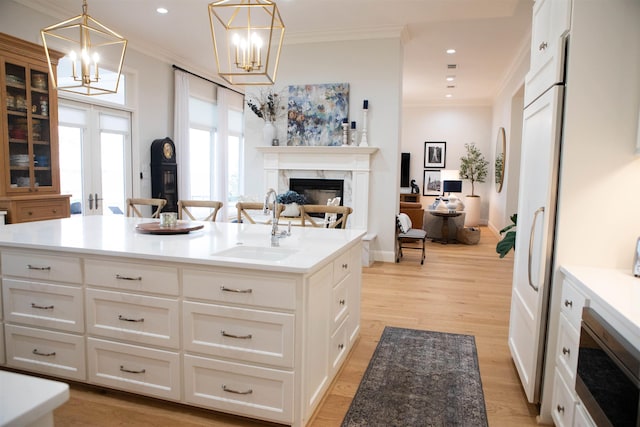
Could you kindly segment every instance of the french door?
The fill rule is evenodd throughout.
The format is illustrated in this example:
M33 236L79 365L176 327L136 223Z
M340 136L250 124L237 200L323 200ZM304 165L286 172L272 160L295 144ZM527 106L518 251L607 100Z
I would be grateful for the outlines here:
M60 102L59 114L60 177L62 194L71 194L71 215L123 215L125 211L125 200L131 193L131 119L130 112L65 100Z

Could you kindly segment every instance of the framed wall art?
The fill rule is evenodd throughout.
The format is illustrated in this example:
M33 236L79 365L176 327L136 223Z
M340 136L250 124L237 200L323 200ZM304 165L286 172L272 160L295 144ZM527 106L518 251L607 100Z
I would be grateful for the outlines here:
M423 191L423 196L439 196L443 194L441 190L442 186L441 171L439 170L424 170Z
M424 168L445 168L446 152L446 142L425 142L424 155Z
M348 118L349 106L349 83L332 83L330 84L319 84L293 85L288 87L287 145L300 146L342 146L343 131L342 126L343 119Z

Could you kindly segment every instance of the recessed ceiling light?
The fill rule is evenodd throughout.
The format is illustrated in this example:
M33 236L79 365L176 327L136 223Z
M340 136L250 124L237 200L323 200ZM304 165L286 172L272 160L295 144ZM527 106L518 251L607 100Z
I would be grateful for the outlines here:
M451 82L455 80L455 76L449 75L451 76L447 76L446 79L447 81Z
M156 9L157 13L162 14L166 14L168 13L168 9L167 9L163 7L160 7Z
M456 52L456 50L454 49L447 49L446 52L448 54L455 54Z
M448 98L452 98L453 95L451 94L446 94L445 96Z

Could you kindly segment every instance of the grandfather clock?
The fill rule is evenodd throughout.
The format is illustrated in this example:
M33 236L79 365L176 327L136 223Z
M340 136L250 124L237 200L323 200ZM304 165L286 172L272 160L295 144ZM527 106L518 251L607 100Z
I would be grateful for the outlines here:
M152 197L166 199L167 203L163 209L164 212L177 212L178 193L177 186L177 167L175 153L175 146L173 142L170 138L166 137L167 138L154 140L151 146L151 163Z

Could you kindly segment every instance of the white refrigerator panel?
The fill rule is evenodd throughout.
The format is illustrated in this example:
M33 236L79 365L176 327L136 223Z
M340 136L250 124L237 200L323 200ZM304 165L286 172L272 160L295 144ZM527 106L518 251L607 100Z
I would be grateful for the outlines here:
M528 399L532 403L539 402L539 396L547 315L547 304L549 293L555 220L558 169L561 128L563 86L554 86L524 109L522 150L520 180L520 194L518 212L509 336L509 347Z

